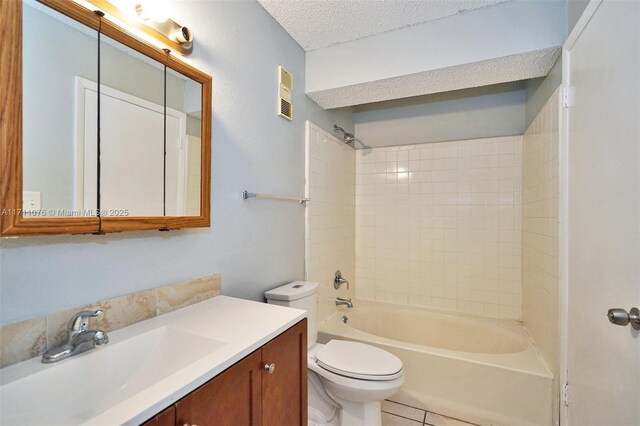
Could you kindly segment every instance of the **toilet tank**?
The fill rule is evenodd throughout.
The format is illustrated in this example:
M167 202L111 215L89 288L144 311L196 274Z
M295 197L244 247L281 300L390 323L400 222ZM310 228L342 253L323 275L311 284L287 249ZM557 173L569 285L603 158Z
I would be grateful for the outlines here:
M267 303L301 309L307 310L308 331L307 336L309 348L315 344L317 340L317 311L318 301L317 297L318 283L307 281L296 281L265 292Z

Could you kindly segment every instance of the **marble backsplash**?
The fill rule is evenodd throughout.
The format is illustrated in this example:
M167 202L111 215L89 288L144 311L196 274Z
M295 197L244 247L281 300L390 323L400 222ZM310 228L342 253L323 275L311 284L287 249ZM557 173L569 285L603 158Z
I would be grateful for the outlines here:
M67 324L72 316L78 311L101 309L104 313L101 317L91 319L91 328L109 332L219 295L221 291L221 278L219 273L204 276L93 303L6 325L0 327L0 368L40 355L50 348L60 345L65 342Z

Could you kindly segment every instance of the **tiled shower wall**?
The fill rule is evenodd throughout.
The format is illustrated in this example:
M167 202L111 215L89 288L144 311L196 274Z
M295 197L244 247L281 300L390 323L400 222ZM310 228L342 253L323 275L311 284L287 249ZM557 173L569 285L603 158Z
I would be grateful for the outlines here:
M557 377L559 358L559 336L558 315L559 311L558 200L558 151L559 129L558 122L559 106L558 91L556 91L543 108L527 130L524 136L523 157L523 263L522 267L523 289L523 319L549 366Z
M361 150L356 151L356 231L357 297L361 298L504 318L521 319L521 216L522 136L514 136Z
M308 134L306 152L307 195L311 200L306 206L306 280L319 282L319 318L323 319L337 309L334 301L337 296L350 297L354 296L355 261L355 150L308 122L307 127ZM339 290L334 289L333 282L334 274L338 268L351 283L349 290L344 284Z

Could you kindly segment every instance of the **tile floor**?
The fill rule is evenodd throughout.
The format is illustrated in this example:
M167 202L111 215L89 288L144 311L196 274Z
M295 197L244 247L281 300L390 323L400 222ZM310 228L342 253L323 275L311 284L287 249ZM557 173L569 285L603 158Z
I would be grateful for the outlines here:
M474 424L430 412L393 401L386 400L382 402L382 425L385 426L474 426Z

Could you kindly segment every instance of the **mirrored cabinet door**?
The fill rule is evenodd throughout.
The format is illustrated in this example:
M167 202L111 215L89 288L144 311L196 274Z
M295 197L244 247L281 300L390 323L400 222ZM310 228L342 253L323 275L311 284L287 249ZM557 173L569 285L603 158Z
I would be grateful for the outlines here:
M0 50L0 92L6 107L0 121L0 172L2 176L0 183L0 236L96 233L151 229L163 230L209 226L212 78L169 52L132 35L103 13L66 0L0 0L0 16L4 25L5 45L18 47Z
M167 122L166 193L166 216L200 216L201 208L202 148L202 84L173 70L168 67L167 78Z
M97 162L96 150L97 132L95 124L97 99L95 95L86 97L81 87L96 85L98 55L97 32L33 0L23 2L23 57L22 76L23 82L22 145L23 167L23 204L25 217L70 217L96 216L94 191L92 204L87 202L83 179L88 170L95 170ZM78 118L89 115L93 118L88 122Z
M164 146L165 134L165 99L172 100L175 90L165 91L165 70L164 64L150 58L102 34L100 49L100 110L99 114L100 136L100 172L88 175L87 188L95 191L98 187L101 217L165 216L164 182L165 178ZM89 201L95 201L95 197L90 197ZM99 174L99 187L96 179Z

